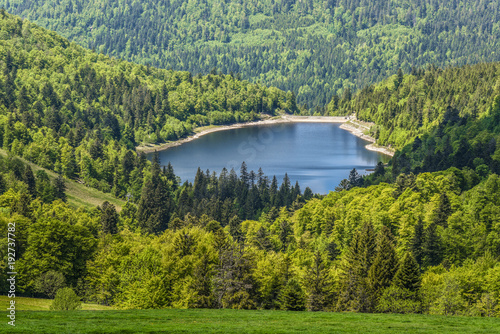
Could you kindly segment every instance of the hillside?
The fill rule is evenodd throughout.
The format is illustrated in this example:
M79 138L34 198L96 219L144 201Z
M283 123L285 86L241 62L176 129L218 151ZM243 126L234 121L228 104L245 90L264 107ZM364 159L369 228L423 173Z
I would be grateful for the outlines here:
M240 73L243 78L295 92L300 104L307 103L310 108L327 104L335 93L340 95L345 88L356 90L394 74L401 67L407 74L411 68L434 64L441 67L500 60L499 48L500 36L499 30L500 12L500 1L464 0L453 1L439 0L370 1L352 0L277 0L227 1L205 0L118 1L76 0L47 1L1 0L0 5L9 11L57 32L81 45L106 54L144 64L206 74L215 68L225 73Z
M71 179L77 178L86 185L123 198L128 192L139 198L141 183L132 188L130 174L139 175L147 164L145 157L138 157L133 150L140 143L159 143L181 138L200 126L224 124L254 120L262 115L297 111L294 94L238 80L229 75L217 74L192 77L190 73L161 70L147 66L137 65L92 52L76 45L53 33L1 10L0 15L0 84L2 88L0 96L0 145L7 151L24 158L42 167L51 169Z
M500 63L485 63L471 66L455 67L443 69L431 67L425 70L416 70L404 76L402 72L377 84L366 87L351 98L336 99L331 101L327 108L328 112L332 114L345 115L355 113L359 119L377 124L371 129L371 134L380 145L389 145L398 150L393 161L393 177L401 173L443 170L452 167L478 169L481 174L489 170L500 174Z

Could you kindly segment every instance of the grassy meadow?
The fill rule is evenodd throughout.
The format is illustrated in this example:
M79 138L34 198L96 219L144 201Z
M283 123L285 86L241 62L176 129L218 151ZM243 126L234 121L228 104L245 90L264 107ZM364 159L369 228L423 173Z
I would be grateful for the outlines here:
M5 322L0 327L0 333L70 333L74 334L81 333L406 333L500 333L500 319L471 317L415 315L340 313L319 312L253 311L224 309L220 310L196 309L183 310L175 309L153 310L111 310L107 311L89 310L74 311L18 311L15 329Z

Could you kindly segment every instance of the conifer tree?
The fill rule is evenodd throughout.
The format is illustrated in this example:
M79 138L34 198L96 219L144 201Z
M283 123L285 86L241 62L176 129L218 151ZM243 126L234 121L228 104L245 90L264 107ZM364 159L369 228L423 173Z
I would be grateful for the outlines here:
M442 192L440 196L439 206L438 207L435 213L434 222L438 225L442 226L446 228L447 226L447 220L449 216L452 212L451 204L448 197L445 192Z
M66 195L65 191L67 190L64 178L60 175L58 175L54 180L54 197L58 199L60 199L65 202L67 198Z
M413 292L417 291L420 287L421 282L419 268L418 264L414 258L410 253L406 253L403 257L400 263L398 270L395 275L393 281L394 285L400 288L409 290Z
M368 311L371 306L371 301L369 295L369 288L367 280L368 274L374 260L376 253L375 233L371 223L366 223L359 228L352 240L343 260L343 275L341 279L341 283L340 294L337 305L338 310L358 311L363 312Z
M100 220L103 233L108 234L116 234L118 231L118 222L119 218L115 208L113 204L106 201L101 205L101 215Z
M394 246L393 236L389 228L383 226L378 236L377 245L376 256L370 269L368 275L368 284L371 290L372 302L375 303L382 290L390 286L393 278L398 266L398 261Z
M282 290L280 295L281 309L285 310L296 311L305 311L305 298L304 293L300 284L296 279L292 278L287 282L285 286Z
M28 187L28 191L29 193L33 198L36 197L36 182L35 177L31 168L28 164L25 167L23 175L23 180L26 184Z
M243 235L241 231L241 221L237 215L233 216L229 222L229 232L233 239L237 241L241 241L243 237Z
M263 227L261 226L257 232L255 238L255 243L257 247L261 249L266 251L271 250L272 246L271 242L270 242L267 230Z
M290 236L293 231L288 221L285 220L280 223L279 232L279 238L281 243L282 251L286 250L290 240Z
M439 236L437 232L437 227L435 223L431 223L426 229L424 235L424 241L422 247L422 252L423 258L422 260L424 267L435 266L441 263L441 241Z
M328 271L321 252L317 250L313 255L312 263L307 269L305 280L307 289L307 309L310 311L321 311L324 309L326 302L327 290L329 286L328 277Z
M423 249L422 249L424 241L424 226L423 222L420 218L418 222L415 226L414 229L414 235L411 242L410 248L413 256L417 262L420 266L423 264L423 260L424 256L423 253Z

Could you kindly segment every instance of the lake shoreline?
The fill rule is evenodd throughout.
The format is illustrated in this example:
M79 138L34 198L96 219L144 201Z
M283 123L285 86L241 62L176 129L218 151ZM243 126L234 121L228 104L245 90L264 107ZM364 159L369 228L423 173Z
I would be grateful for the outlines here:
M340 128L348 131L357 136L372 143L365 146L367 150L378 152L392 157L394 153L389 147L382 147L375 144L375 139L363 133L363 129L368 131L367 127L351 117L345 116L299 116L285 115L278 117L271 117L251 122L241 123L237 123L229 125L222 125L199 127L194 130L195 134L189 136L178 140L156 145L155 144L136 146L136 152L152 153L156 151L163 151L173 147L179 146L185 143L192 141L210 133L252 126L286 123L342 123Z

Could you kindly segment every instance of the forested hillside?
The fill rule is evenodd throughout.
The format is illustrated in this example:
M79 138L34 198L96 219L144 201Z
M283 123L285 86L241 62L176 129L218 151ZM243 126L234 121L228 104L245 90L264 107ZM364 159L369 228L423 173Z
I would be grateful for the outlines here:
M425 70L415 70L406 76L401 72L378 84L366 87L353 97L332 100L327 109L330 114L355 114L361 120L376 122L370 131L380 145L389 145L399 150L392 162L394 177L401 172L414 172L443 170L452 167L476 169L479 173L485 173L489 170L500 174L500 63L485 63L442 70L432 66Z
M356 90L395 74L400 67L405 71L431 63L443 67L499 60L500 22L500 2L477 0L390 0L376 1L354 0L262 0L240 1L199 0L121 1L87 1L77 0L45 1L1 0L0 5L9 11L56 31L79 44L97 51L143 64L207 74L215 67L226 74L239 72L244 79L261 82L296 93L300 104L307 103L310 108L328 103L334 94L340 95L344 89Z
M27 21L8 14L3 9L0 13L0 121L0 144L6 150L46 168L54 170L69 178L77 178L88 185L121 197L128 193L137 194L142 184L142 170L147 164L145 157L138 157L133 150L140 142L153 143L177 139L191 132L195 127L214 124L224 124L258 119L262 114L297 111L294 94L238 80L229 75L217 74L192 77L190 73L158 69L117 60L87 50Z

